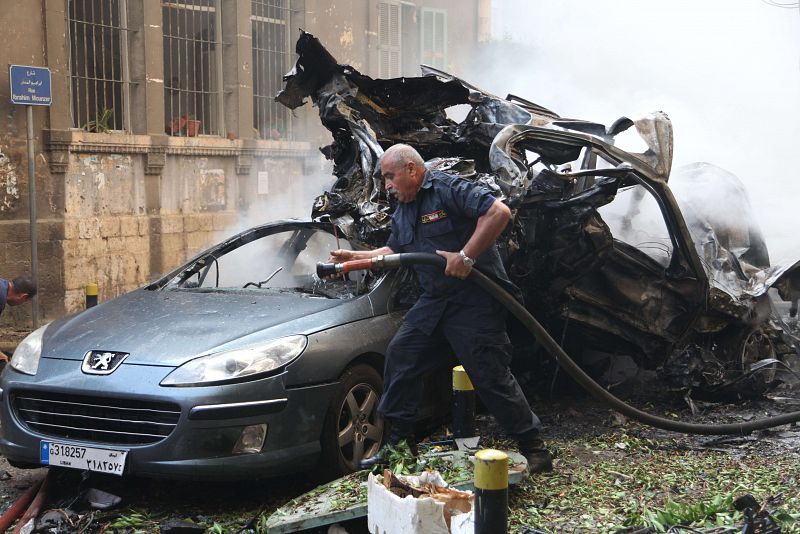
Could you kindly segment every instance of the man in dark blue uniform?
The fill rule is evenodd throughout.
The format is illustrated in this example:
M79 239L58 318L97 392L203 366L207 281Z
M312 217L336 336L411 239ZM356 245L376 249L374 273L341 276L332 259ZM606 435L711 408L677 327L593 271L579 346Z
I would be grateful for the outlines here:
M384 392L378 409L389 425L388 440L377 454L360 462L364 469L386 461L387 445L395 445L404 439L415 450L413 423L422 393L422 376L446 362L436 357L444 343L449 344L464 367L482 401L508 435L517 440L533 473L552 469L551 457L539 436L540 421L531 409L509 367L511 356L511 345L505 328L504 309L486 292L466 279L474 265L511 291L517 291L506 275L495 242L510 220L510 209L492 196L490 190L476 183L438 171L426 170L423 159L411 146L399 144L391 147L382 156L380 164L387 192L396 196L399 204L392 217L392 232L386 246L372 251L333 250L330 261L339 262L395 253L414 252L436 253L448 260L443 274L439 267L423 265L414 266L424 293L409 312L388 348L384 372Z
M35 282L29 276L20 276L11 281L0 278L0 313L1 315L6 305L15 306L28 301L36 294L37 290Z

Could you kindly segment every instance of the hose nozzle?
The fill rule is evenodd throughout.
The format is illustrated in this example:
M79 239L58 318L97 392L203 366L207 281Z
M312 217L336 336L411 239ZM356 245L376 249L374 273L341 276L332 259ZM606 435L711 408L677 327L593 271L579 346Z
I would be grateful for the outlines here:
M325 263L319 262L316 266L316 272L317 276L321 279L337 274L341 271L341 264L331 263Z
M381 255L370 258L353 260L340 263L317 263L316 270L318 278L323 278L342 273L348 273L352 271L378 269L392 269L407 264L402 261L403 255L397 254L391 255Z

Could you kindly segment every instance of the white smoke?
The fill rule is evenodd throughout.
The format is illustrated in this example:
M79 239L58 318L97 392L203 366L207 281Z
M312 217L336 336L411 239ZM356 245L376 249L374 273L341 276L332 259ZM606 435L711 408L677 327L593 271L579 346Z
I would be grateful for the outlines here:
M800 136L800 10L775 7L761 0L682 0L637 2L626 0L585 1L581 0L495 0L492 4L492 31L495 42L471 65L458 65L458 71L477 85L502 97L511 92L550 108L563 116L609 124L621 116L637 117L657 109L667 112L675 129L675 167L697 161L711 162L733 173L745 183L757 221L764 232L773 262L800 259L800 240L794 235L800 195L800 174L794 161Z

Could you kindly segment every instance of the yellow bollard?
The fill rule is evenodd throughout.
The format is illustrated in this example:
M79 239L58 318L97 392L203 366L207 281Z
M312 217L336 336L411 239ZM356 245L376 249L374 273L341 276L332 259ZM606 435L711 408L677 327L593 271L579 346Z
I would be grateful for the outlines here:
M485 449L476 453L475 458L474 480L475 492L475 534L508 534L508 455L502 451L491 449Z
M476 435L475 426L475 393L474 388L463 366L458 366L453 368L453 374L452 387L453 391L452 400L452 431L455 438L471 437Z
M95 283L90 283L86 285L85 289L86 309L88 309L98 304L98 285Z

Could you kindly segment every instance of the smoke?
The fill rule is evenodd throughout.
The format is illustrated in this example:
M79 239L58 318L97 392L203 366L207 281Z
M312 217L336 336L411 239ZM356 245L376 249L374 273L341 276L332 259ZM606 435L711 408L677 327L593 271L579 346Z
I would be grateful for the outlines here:
M502 97L511 92L549 108L566 117L588 119L608 125L620 116L637 117L658 109L666 112L673 122L675 134L675 156L673 168L698 161L710 162L737 175L746 187L756 220L763 230L773 263L800 259L800 242L794 235L800 195L800 176L793 162L800 135L800 10L778 8L758 0L685 0L636 2L623 0L589 1L497 0L491 4L493 41L471 65L457 65L457 71L475 84ZM726 199L713 199L724 206Z
M242 231L254 226L282 219L310 217L313 201L325 191L329 190L335 179L333 172L333 164L319 154L318 159L306 164L314 167L298 174L296 170L287 167L286 160L277 160L266 158L257 160L258 176L253 188L245 193L249 197L239 212L239 220L236 228L231 229L231 234Z

